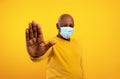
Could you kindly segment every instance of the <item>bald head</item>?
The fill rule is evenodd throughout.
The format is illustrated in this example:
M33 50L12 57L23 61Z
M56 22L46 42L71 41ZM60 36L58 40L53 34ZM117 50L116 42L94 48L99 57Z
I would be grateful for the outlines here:
M73 20L71 21L74 21L72 16L68 14L63 14L59 17L58 22L59 24L63 19L67 19L68 18Z
M59 17L58 21L58 25L59 27L66 26L74 27L74 21L72 16L68 14L63 14Z

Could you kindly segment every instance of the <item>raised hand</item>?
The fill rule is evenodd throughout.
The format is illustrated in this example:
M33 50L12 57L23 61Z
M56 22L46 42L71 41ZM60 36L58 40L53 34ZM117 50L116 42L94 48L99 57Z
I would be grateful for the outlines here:
M27 50L30 56L34 58L37 57L44 55L47 50L56 43L55 41L51 41L46 44L44 40L43 34L41 28L41 26L33 21L30 23L29 22L29 26L26 30L26 42Z

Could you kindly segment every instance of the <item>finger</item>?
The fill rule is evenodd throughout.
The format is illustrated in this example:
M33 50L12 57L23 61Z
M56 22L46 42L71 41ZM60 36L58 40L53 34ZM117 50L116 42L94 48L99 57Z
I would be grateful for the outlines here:
M37 40L39 43L44 42L44 40L41 28L39 24L37 24Z
M51 47L57 43L55 42L57 41L53 40L49 42L45 45L45 50L47 50Z
M35 25L37 25L35 21L32 21L32 23L33 35L36 39L37 37L37 26Z
M26 32L26 41L30 40L29 39L29 30L27 28L25 32Z
M31 40L33 37L33 32L32 25L33 24L29 23L29 36Z

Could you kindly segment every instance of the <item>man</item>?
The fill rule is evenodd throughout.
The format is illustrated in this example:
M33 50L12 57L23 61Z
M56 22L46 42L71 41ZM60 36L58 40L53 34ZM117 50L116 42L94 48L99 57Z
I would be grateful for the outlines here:
M57 36L53 38L53 40L46 43L44 40L40 25L34 22L33 22L29 24L29 28L26 29L26 38L27 50L32 60L35 61L43 59L46 57L48 57L47 62L47 68L46 75L46 79L83 79L83 74L81 60L81 53L78 44L74 39L73 39L69 37L73 34L74 26L74 21L71 15L67 14L64 14L60 16L57 24L56 24L58 31L58 32Z

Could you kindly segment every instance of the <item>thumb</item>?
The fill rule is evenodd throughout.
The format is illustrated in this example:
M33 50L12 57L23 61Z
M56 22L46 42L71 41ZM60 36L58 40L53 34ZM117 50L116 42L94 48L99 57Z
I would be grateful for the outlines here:
M57 41L53 40L49 42L45 45L46 49L47 50L51 47L57 43L55 42Z

